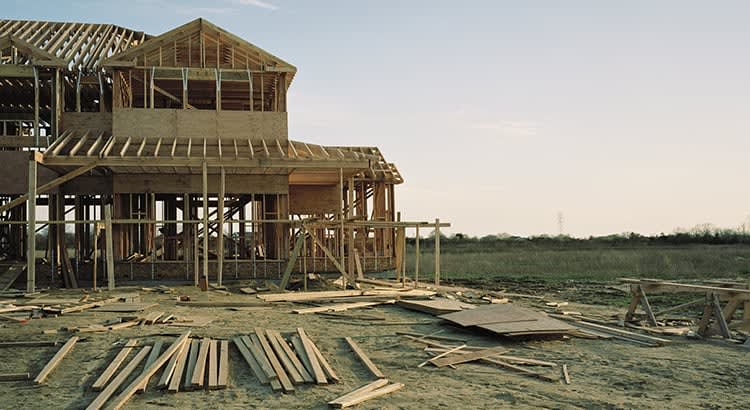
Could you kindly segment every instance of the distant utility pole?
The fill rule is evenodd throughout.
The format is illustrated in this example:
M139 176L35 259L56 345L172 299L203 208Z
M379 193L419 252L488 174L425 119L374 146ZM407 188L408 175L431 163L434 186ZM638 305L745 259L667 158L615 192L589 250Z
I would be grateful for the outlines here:
M557 216L558 232L559 236L562 236L564 233L564 216L562 212L558 210Z

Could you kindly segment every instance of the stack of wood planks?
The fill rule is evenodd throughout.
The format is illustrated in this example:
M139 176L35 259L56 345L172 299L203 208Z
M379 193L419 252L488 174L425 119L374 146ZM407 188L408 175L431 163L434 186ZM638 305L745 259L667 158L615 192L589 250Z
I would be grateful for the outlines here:
M658 337L650 336L607 325L597 320L578 317L576 318L564 315L550 314L552 317L567 321L572 325L587 333L602 338L619 340L646 347L655 347L662 346L671 342L670 340Z
M261 384L268 385L275 391L290 393L295 391L295 385L306 384L315 384L322 385L330 383L338 383L340 379L317 346L301 327L296 332L285 337L279 331L268 329L256 328L254 332L247 335L239 335L233 338L233 342Z
M489 304L474 309L446 314L438 317L463 327L477 328L504 336L532 336L563 335L576 332L576 328L566 323L548 316L547 314L509 304Z
M397 304L403 308L430 314L436 316L460 311L473 309L477 307L476 305L466 303L456 300L445 298L434 298L436 299L424 300L399 300Z
M151 345L140 347L137 338L127 341L92 385L92 390L101 392L86 409L100 409L107 403L109 408L119 409L136 393L145 393L153 379L156 388L172 393L201 389L211 390L227 388L229 375L229 341L207 338L190 338L190 331L183 334L162 353L163 341L157 340ZM145 363L140 373L134 373L144 359ZM130 384L121 389L125 382L131 379ZM164 369L159 377L155 377L160 369ZM119 391L119 395L111 399ZM132 373L138 376L131 377Z
M65 327L65 330L70 332L89 333L94 333L114 331L137 326L156 325L160 324L167 325L175 324L177 320L185 320L176 317L174 314L163 312L153 312L140 316L127 316L105 321L100 324L93 324L86 326Z

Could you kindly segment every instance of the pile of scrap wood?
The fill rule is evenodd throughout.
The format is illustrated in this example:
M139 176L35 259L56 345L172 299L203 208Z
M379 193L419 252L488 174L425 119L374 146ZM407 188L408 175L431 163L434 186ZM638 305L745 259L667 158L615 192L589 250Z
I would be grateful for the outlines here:
M559 320L549 317L547 314L509 304L489 304L470 310L466 310L445 314L438 317L465 328L477 328L504 336L537 336L577 334L577 328Z
M285 337L278 331L267 329L256 328L254 333L234 337L233 342L261 384L268 385L275 391L291 392L295 391L295 385L306 384L315 384L322 385L341 381L315 344L306 333L303 328L298 328L296 332Z
M530 366L538 367L559 368L557 363L509 355L507 350L500 346L494 347L485 347L469 346L464 343L457 345L446 345L437 337L430 335L415 336L411 335L404 335L407 339L426 345L424 350L431 358L421 363L416 367L423 367L430 365L440 368L446 367L455 368L459 364L476 362L493 366L524 376L552 382L558 382L560 377L554 377L526 368ZM567 374L567 366L564 366L563 375ZM568 374L566 381L570 379Z
M120 300L116 297L106 297L94 299L90 299L88 295L81 298L56 299L50 298L39 298L21 301L16 301L0 305L0 314L4 315L10 313L16 314L12 318L19 319L37 318L62 315L79 312L89 309L100 307Z
M60 364L63 359L73 348L79 339L77 336L73 336L58 350L42 369L34 379L35 384L43 384L55 368ZM43 347L50 346L55 347L60 343L56 341L14 341L12 342L0 342L0 348L38 347ZM17 373L10 373L0 374L0 381L14 381L31 380L31 375L27 372L21 372Z

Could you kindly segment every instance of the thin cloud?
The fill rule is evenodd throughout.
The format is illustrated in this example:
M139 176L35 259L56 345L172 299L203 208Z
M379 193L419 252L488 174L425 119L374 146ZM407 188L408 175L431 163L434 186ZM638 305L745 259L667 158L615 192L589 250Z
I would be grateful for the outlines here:
M183 14L193 15L214 14L226 14L235 10L231 8L223 8L215 7L217 8L209 7L193 7L195 8L178 9L178 13Z
M266 9L271 10L278 10L278 6L266 2L261 0L237 0L237 3L244 5L252 6Z
M535 124L526 122L508 121L501 121L499 122L481 122L470 125L470 128L477 130L482 130L497 133L504 136L515 137L532 137L538 134L538 126Z

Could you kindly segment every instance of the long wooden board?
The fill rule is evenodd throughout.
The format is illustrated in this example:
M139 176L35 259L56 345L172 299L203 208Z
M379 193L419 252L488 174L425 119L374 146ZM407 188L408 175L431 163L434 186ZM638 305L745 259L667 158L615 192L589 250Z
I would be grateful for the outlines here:
M151 350L143 370L144 372L157 359L161 351L162 346L164 341L159 340L154 342L154 344ZM138 393L144 392L147 388L150 377L147 377L144 383L137 391Z
M176 355L178 358L175 366L173 372L172 376L169 381L169 385L167 387L167 391L171 393L175 393L179 391L181 382L189 355L189 348L187 342L180 351Z
M152 348L151 346L144 346L135 356L120 372L112 381L89 405L86 409L89 410L97 410L102 408L106 402L125 381L146 356Z
M269 330L269 335L273 335L286 355L292 363L298 372L306 383L312 383L314 382L313 378L299 359L293 350L288 345L285 340L279 332L274 330L274 331Z
M273 390L276 391L284 390L275 372L263 350L259 339L256 334L252 334L249 336L242 336L241 338L259 365L262 371L268 380Z
M187 368L186 369L186 374L184 379L183 388L184 391L193 390L192 381L192 376L194 372L197 361L198 354L200 349L200 342L197 340L192 340L190 345Z
M65 356L74 346L79 339L77 336L72 336L51 359L40 372L34 380L34 384L40 384L44 382L52 371L57 367Z
M208 382L207 387L209 390L213 390L218 389L218 341L214 339L210 341L209 349L208 366Z
M137 346L139 341L136 339L129 339L104 371L92 385L92 390L97 391L101 391L120 366L125 360L132 350L133 348Z
M200 348L191 381L192 385L201 388L204 386L206 366L210 347L210 338L202 338Z
M380 378L385 378L385 376L378 368L370 359L366 354L359 346L351 337L345 337L346 342L348 343L354 352L360 359L368 369L375 377Z
M347 400L343 401L336 401L331 405L337 408L343 408L350 407L363 402L369 400L397 391L404 387L404 384L400 383L394 383L378 389L367 392L357 396L352 397Z
M228 383L229 369L229 342L225 340L220 341L219 364L217 386L220 389L227 388Z
M500 352L494 348L489 348L491 349L486 349L463 354L458 354L451 356L439 358L430 362L438 367L443 367L477 360L490 357L498 354Z
M316 344L305 334L304 338L310 342L309 346L314 352L318 360L328 379L332 380L337 383L340 382L340 378L337 375L332 367L322 354Z

